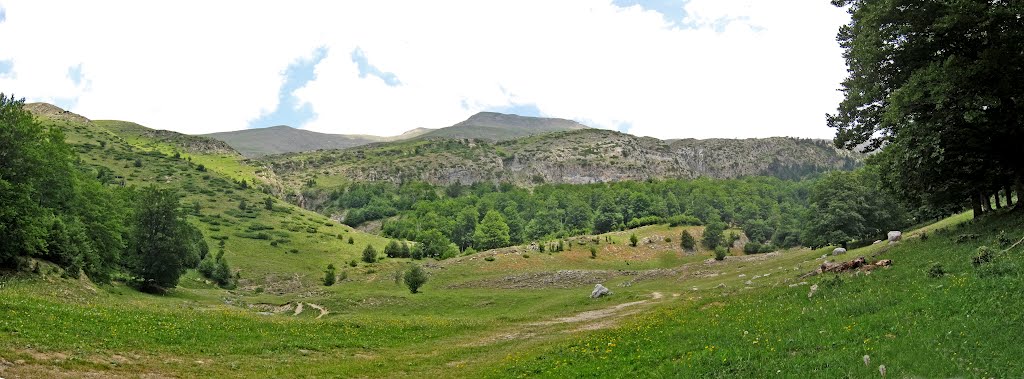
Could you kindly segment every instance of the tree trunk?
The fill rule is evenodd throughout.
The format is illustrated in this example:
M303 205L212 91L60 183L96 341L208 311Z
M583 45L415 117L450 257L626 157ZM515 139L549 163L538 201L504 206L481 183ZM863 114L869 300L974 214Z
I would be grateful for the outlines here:
M1005 184L1004 183L1004 188L1003 190L1005 194L1006 200L1006 207L1010 207L1014 205L1012 197L1012 188L1009 183Z
M984 212L982 208L981 201L980 202L981 194L976 194L971 197L971 202L974 213L974 217L977 218L981 216Z
M981 208L982 214L983 214L987 213L990 209L990 204L987 197L984 193L980 192L979 192L977 196L981 204Z
M995 192L994 196L987 196L987 198L991 198L993 199L992 206L991 210L997 210L1001 208L1001 206L998 192L999 191Z

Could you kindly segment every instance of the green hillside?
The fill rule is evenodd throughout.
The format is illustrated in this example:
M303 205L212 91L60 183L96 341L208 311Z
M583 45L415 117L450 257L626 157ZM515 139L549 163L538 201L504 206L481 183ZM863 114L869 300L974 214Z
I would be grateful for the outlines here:
M474 140L428 139L375 144L344 150L289 154L261 158L259 164L269 168L288 187L295 189L311 179L326 183L353 181L389 181L394 183L420 181L441 185L456 183L467 184L478 182L509 183L526 186L542 183L564 183L575 184L670 178L735 178L747 176L773 176L785 179L796 179L831 170L850 170L862 164L865 155L834 148L828 141L790 138L682 140L666 141L600 129L582 129L573 131L549 133L500 142Z
M284 125L269 127L208 134L203 136L223 141L247 157L257 157L267 155L328 149L341 149L388 140L385 138L366 135L348 135L328 134L292 128Z
M554 118L531 117L491 112L480 112L457 124L424 133L419 137L427 138L476 139L494 141L502 141L534 135L556 132L587 129L588 127L577 122L569 120Z

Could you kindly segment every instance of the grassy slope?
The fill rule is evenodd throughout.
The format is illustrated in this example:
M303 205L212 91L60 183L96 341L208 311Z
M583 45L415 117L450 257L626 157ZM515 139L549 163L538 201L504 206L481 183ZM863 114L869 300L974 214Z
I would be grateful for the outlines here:
M203 217L194 218L208 236L225 234L228 260L242 271L243 286L230 292L209 286L190 272L169 296L144 295L118 284L99 286L53 276L0 276L0 377L176 375L187 377L316 376L628 376L869 376L883 363L897 376L1020 376L1024 370L1015 358L1022 353L1013 340L1019 333L1024 289L1018 273L980 278L968 263L977 245L993 245L993 230L1005 230L1010 237L1024 234L1020 216L1001 216L959 229L953 225L970 217L963 215L942 222L950 231L938 232L928 225L928 241L907 240L884 253L896 266L867 275L822 276L808 279L822 288L808 301L807 285L792 287L798 275L819 266L824 250L796 250L770 255L728 257L724 262L708 261L708 251L686 254L677 248L680 227L654 226L608 235L616 243L596 245L597 259L590 259L589 244L556 254L531 252L520 246L442 262L423 262L432 276L421 294L413 295L393 282L393 273L408 260L390 259L375 264L341 265L358 255L368 241L380 248L386 240L327 224L325 217L278 203L278 211L254 210L255 219L233 216L241 198L259 206L263 194L236 188L215 172L205 179L185 162L162 155L147 155L100 128L70 125L69 136L89 163L110 166L136 185L153 181L190 190L184 202L201 201ZM572 269L600 273L615 295L597 300L587 299L594 278L572 281L531 280L526 288L504 289L505 277ZM319 320L307 304L307 312L261 315L258 303L284 304L290 302L321 305L331 312ZM235 236L256 221L291 240L281 246ZM328 261L346 271L348 278L329 288L317 284ZM934 280L923 272L934 260L942 263L951 274ZM625 243L633 233L656 242L632 248ZM598 311L598 317L567 323L558 319ZM640 281L637 270L654 270L667 274ZM985 234L981 240L956 243L958 234ZM846 260L880 247L876 245L843 256ZM1012 252L1008 264L1020 264L1020 248ZM354 246L336 238L338 233L356 238ZM129 164L138 156L144 161L141 169ZM864 367L862 355L871 355L871 367ZM106 149L96 145L97 139L108 139ZM690 227L692 235L700 235L700 227Z
M808 280L821 288L813 298L808 298L808 286L764 288L725 299L715 295L669 305L635 319L624 327L557 343L540 350L509 355L503 366L490 372L495 376L537 375L546 377L577 376L642 376L837 377L863 377L879 375L879 365L885 365L889 376L901 377L1018 377L1024 374L1019 341L1024 315L1024 282L1020 268L1024 260L1019 246L994 265L1006 271L997 275L980 274L970 263L978 245L997 246L996 231L1003 230L1015 241L1024 234L1024 220L1018 215L1001 215L963 227L930 232L928 240L909 240L876 255L894 261L894 267L867 275L848 274L819 276ZM939 278L929 277L926 272L933 262L941 264L949 274ZM956 242L961 234L982 234L981 240ZM870 247L846 255L850 258L871 251ZM870 356L870 363L865 366L864 355Z

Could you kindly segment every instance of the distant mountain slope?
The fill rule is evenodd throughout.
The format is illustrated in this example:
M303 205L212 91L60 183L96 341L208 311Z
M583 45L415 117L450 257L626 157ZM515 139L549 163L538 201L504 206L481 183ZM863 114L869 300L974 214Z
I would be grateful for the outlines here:
M223 141L203 136L188 135L172 131L151 129L133 122L110 120L96 120L95 123L132 142L145 142L151 148L156 148L158 144L169 146L173 149L178 149L182 152L201 154L212 154L232 156L238 156L239 153Z
M296 152L302 152L326 149L342 149L387 140L383 137L360 135L345 135L320 133L282 125L272 127L206 134L205 136L223 141L247 157L256 157L260 156Z
M335 182L332 178L360 181L424 181L436 184L487 182L505 182L528 185L532 183L588 183L659 178L691 178L702 177L725 178L764 175L787 179L803 177L818 172L841 169L851 169L861 164L863 154L835 149L829 141L780 137L757 139L661 140L599 129L587 129L544 134L495 143L476 139L444 140L419 140L370 145L342 151L329 151L268 157L262 161L285 184L296 187L310 179Z
M383 137L368 135L349 135L321 133L283 126L215 133L205 135L225 142L247 157L255 157L278 154L349 148L380 142L391 142L412 139L450 138L461 139L468 138L495 141L500 141L545 133L584 129L588 127L573 121L554 118L539 118L489 112L480 112L457 124L439 129L421 128L412 129L398 136Z
M539 134L564 131L587 129L588 127L574 121L564 119L531 117L491 112L483 112L473 115L468 119L452 126L439 129L423 134L421 138L468 138L499 141Z
M42 117L48 119L70 122L81 123L89 123L90 120L82 116L63 109L52 104L46 103L29 103L24 105L24 109L28 111L37 117Z

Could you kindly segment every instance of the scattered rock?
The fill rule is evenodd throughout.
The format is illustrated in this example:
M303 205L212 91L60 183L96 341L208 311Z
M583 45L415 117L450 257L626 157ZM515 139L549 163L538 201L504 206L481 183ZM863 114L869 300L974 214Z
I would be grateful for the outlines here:
M597 284L592 292L590 297L593 298L597 298L611 295L612 293L609 289L605 287L601 284Z
M748 286L752 286L753 284L752 280L747 280L744 284Z
M870 359L869 355L864 355L863 357L863 361L866 367L868 367L870 364Z
M878 244L882 242L882 240L877 240L872 243L873 244Z
M793 283L795 284L790 284L789 287L792 288L808 284L808 282L804 281L805 282Z
M848 251L844 248L840 247L839 248L835 248L832 253L832 255L837 255L844 254Z
M810 298L814 296L818 289L818 285L816 284L815 284L810 287L810 290L807 296Z
M726 284L725 283L721 283L719 284L714 288L725 288L726 286Z
M891 243L897 242L901 240L902 236L902 235L901 231L890 231L887 233L888 241Z

